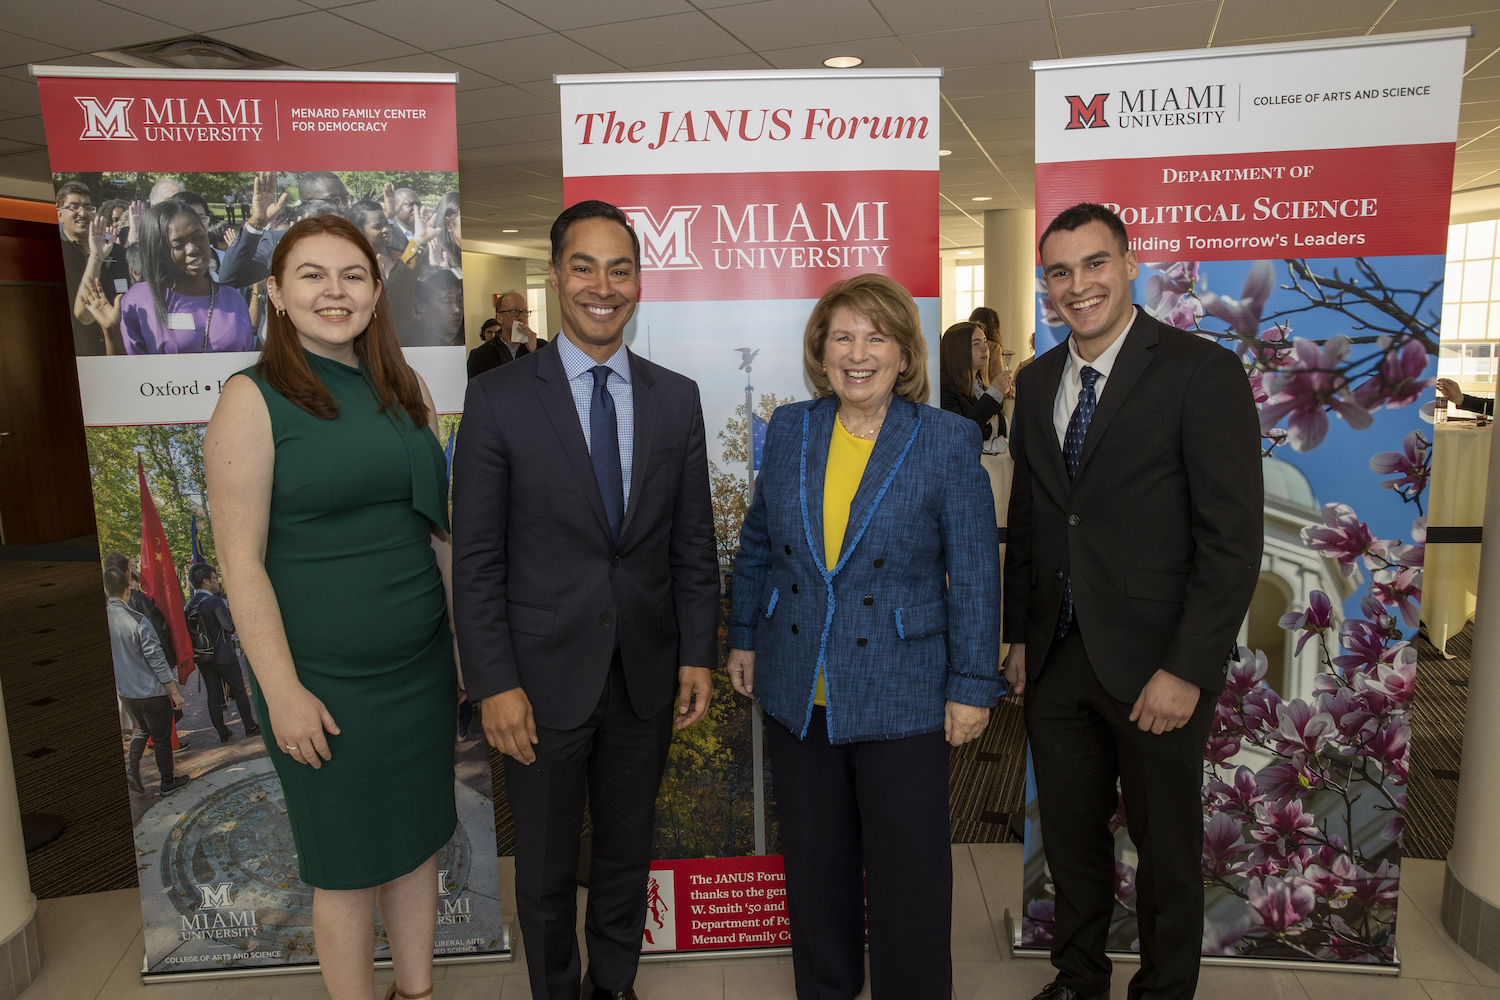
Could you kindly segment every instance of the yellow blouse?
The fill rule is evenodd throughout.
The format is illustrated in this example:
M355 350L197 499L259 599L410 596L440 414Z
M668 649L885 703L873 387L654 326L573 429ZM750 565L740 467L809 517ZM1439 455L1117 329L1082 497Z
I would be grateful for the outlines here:
M837 564L849 520L851 503L856 494L875 442L858 438L848 432L840 419L835 418L825 473L823 508L825 557L830 570ZM820 665L814 701L815 705L826 706L824 678Z

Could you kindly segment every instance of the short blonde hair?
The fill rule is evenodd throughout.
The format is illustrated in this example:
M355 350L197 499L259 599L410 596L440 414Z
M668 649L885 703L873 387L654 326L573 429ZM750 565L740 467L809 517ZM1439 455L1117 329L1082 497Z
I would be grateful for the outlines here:
M899 373L894 387L897 395L914 404L926 403L930 393L927 365L927 350L916 302L903 286L884 275L867 273L837 282L828 288L813 309L804 335L804 370L818 397L834 395L824 367L826 341L833 314L842 307L867 319L877 331L896 340L907 363L905 371Z

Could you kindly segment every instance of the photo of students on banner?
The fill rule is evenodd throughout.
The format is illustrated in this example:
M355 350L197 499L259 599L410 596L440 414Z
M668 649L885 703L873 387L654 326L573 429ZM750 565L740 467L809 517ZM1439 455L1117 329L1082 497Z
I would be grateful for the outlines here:
M299 219L338 213L360 229L375 249L398 338L403 347L464 345L460 216L456 173L434 172L308 171L289 174L270 172L164 174L131 172L54 175L76 351L79 356L257 352L264 340L271 255L284 232Z

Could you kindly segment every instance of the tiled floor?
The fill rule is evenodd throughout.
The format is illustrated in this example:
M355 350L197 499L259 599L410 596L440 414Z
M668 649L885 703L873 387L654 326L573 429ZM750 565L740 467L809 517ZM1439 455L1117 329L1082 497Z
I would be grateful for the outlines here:
M142 942L137 893L132 890L46 900L39 905L45 962L41 977L24 996L25 1000L315 1000L327 997L318 975L243 978L213 982L140 985ZM1404 863L1398 933L1403 969L1400 977L1228 968L1204 968L1199 996L1216 1000L1254 996L1258 1000L1500 1000L1500 976L1461 952L1442 930L1439 918L1443 862L1412 859ZM1049 964L1034 960L1008 961L1001 941L1005 911L1019 912L1021 862L1019 845L956 845L954 851L955 894L953 951L956 1000L1026 1000L1053 977ZM789 959L770 958L643 964L636 984L641 1000L777 1000L794 997ZM522 1000L530 995L520 950L514 962L440 968L433 1000ZM1112 997L1121 999L1134 966L1117 964ZM504 883L501 892L508 912L513 912L513 890ZM502 859L502 882L509 883L508 859ZM386 972L376 982L390 982Z

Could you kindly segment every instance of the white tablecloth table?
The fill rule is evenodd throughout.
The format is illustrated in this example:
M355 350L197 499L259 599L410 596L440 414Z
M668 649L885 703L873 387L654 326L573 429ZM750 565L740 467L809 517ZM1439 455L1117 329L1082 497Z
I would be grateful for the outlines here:
M1435 425L1432 476L1427 496L1428 527L1475 527L1483 525L1492 431L1492 426L1477 428L1472 423L1452 421ZM1475 543L1440 543L1427 546L1423 578L1422 619L1431 642L1446 655L1446 641L1462 629L1475 612L1481 544Z

